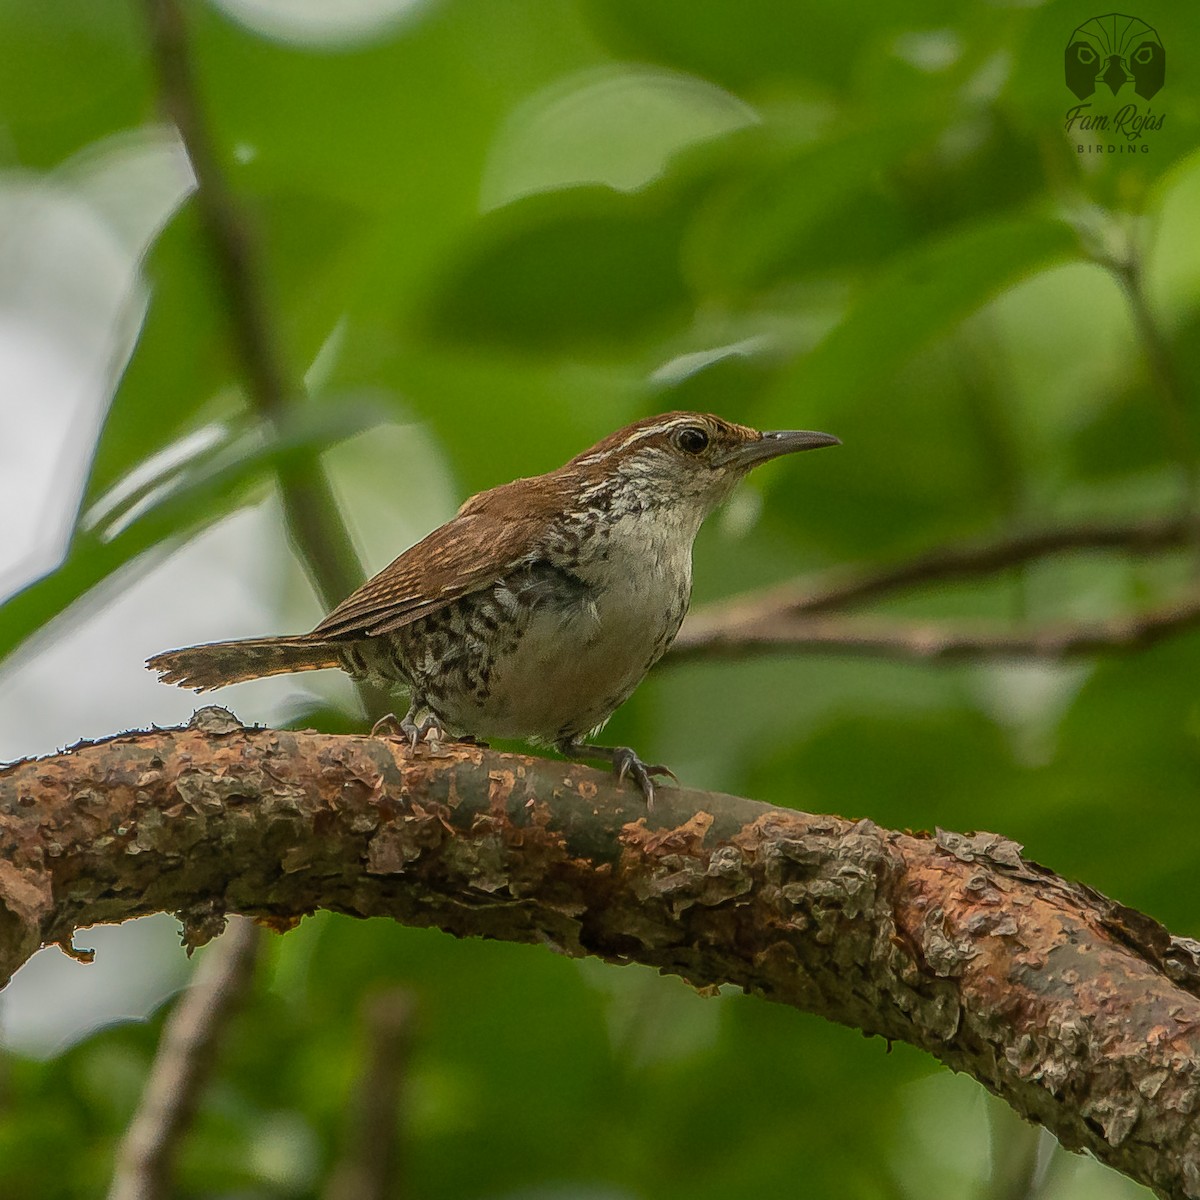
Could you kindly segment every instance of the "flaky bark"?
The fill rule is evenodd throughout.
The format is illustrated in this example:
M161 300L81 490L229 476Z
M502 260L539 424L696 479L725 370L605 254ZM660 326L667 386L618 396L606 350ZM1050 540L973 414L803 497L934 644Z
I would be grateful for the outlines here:
M927 1051L978 1080L1073 1149L1083 1149L1170 1197L1200 1198L1200 946L1168 935L1158 924L1022 859L1019 846L995 835L917 835L680 788L663 788L649 820L639 794L586 767L459 746L409 752L401 741L243 728L223 710L209 708L184 728L129 734L42 760L17 763L0 773L0 975L5 979L43 943L69 942L76 927L162 911L178 912L193 944L218 931L227 912L249 914L282 929L317 908L441 927L457 935L546 942L566 953L645 963L704 987L725 983Z

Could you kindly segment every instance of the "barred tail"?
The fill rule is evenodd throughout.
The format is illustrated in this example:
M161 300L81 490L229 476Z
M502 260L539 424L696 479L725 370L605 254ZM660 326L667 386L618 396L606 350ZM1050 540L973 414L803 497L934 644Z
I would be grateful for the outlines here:
M339 652L334 643L297 636L218 642L173 650L156 655L147 660L147 668L160 672L161 682L188 687L200 692L247 680L279 674L342 666Z

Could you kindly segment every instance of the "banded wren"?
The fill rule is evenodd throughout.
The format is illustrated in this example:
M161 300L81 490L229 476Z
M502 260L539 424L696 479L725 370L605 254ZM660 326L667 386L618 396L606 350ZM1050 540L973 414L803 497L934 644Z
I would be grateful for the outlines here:
M414 747L428 734L521 738L551 744L568 757L608 760L621 780L630 775L652 804L654 775L671 774L666 767L645 764L632 750L587 744L673 642L689 605L692 544L702 522L754 466L788 453L840 444L831 434L804 431L760 432L711 415L676 412L637 421L603 439L556 470L500 486L469 498L454 518L410 548L350 596L308 634L213 643L165 652L147 660L164 681L203 691L263 676L334 667L377 686L407 688L411 704L398 726Z

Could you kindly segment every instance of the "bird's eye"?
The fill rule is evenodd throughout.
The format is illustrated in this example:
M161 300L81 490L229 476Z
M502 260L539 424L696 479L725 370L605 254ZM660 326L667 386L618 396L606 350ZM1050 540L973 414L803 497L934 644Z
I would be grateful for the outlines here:
M701 454L709 444L709 435L704 429L694 426L689 426L682 429L676 434L675 441L678 448L689 454Z

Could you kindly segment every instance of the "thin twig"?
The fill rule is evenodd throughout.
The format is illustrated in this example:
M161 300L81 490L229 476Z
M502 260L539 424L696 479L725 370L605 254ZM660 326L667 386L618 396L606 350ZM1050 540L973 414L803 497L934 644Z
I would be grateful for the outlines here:
M1137 638L1157 639L1194 621L1193 604L1187 600L1155 613L1084 626L1061 624L1038 630L954 627L939 623L831 616L823 621L818 617L922 586L995 573L1055 554L1107 550L1144 554L1188 546L1195 530L1187 514L1118 523L1091 523L1014 534L996 540L945 546L894 565L838 572L824 579L793 582L702 608L687 619L666 661L779 649L842 649L920 658L1005 657L1057 657L1142 644Z
M235 1008L253 978L260 941L260 931L248 918L233 916L225 932L200 961L193 981L180 997L166 1024L137 1110L118 1149L108 1200L164 1200L175 1193L170 1180L177 1151L212 1066L215 1049Z
M248 222L230 188L206 122L192 68L184 17L176 0L146 0L153 57L156 62L162 105L178 129L197 179L196 203L228 310L230 331L249 402L267 422L282 428L302 392L299 381L291 376L280 353L271 315L264 297ZM363 582L365 575L317 454L306 461L279 468L277 478L289 536L326 610L333 608ZM364 684L357 689L368 716L387 711L387 700L378 691Z
M824 580L802 580L710 607L703 615L742 621L763 620L791 613L820 613L873 601L904 590L934 583L995 573L1055 554L1107 550L1144 554L1187 546L1195 531L1188 517L1179 515L1116 523L1088 523L1012 534L998 539L944 546L893 565L837 572Z
M722 613L708 618L701 615L684 626L671 651L670 661L737 656L786 650L847 652L932 661L972 659L1037 659L1054 661L1100 653L1141 649L1200 624L1200 592L1150 611L1093 622L1060 623L1029 629L1012 629L979 624L970 626L883 618L873 616L813 615L803 612L778 612L760 619L737 621Z
M350 1111L342 1158L332 1172L325 1194L327 1200L397 1200L403 1193L398 1126L402 1112L407 1061L412 1043L414 1000L410 990L400 987L369 997L363 1006L362 1021L366 1042L363 1070Z
M1153 311L1145 286L1142 256L1132 243L1124 257L1101 256L1101 261L1116 278L1128 303L1133 324L1142 346L1156 389L1170 443L1175 450L1183 481L1185 499L1184 512L1192 518L1192 538L1200 543L1200 525L1197 521L1200 510L1200 454L1188 398L1172 357L1169 341Z

